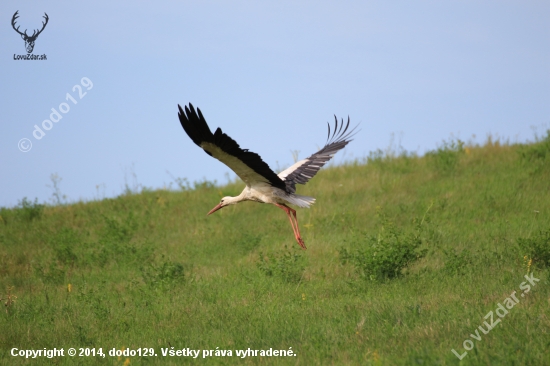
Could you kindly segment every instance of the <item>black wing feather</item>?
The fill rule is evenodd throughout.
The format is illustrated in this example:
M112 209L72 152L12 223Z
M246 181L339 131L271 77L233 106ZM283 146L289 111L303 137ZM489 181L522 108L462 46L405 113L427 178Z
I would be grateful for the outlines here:
M209 155L215 157L219 160L222 160L205 149L202 145L205 143L213 144L227 154L235 157L255 172L265 178L268 184L286 191L286 186L282 179L277 176L261 158L259 155L246 149L241 149L237 142L226 134L218 127L213 135L200 109L196 110L190 102L189 106L185 106L185 111L178 105L179 110L178 117L183 128L193 142L204 150ZM244 182L248 184L246 177L241 176L236 172ZM235 171L234 167L228 166Z
M286 187L286 191L290 193L295 193L296 189L294 185L307 183L338 151L342 149L351 141L357 127L357 126L347 133L350 123L349 117L346 125L343 131L342 131L344 123L343 118L338 129L338 121L335 115L335 126L331 137L331 133L330 124L328 124L328 135L326 144L323 148L306 159L304 163L298 167L292 172L286 176L285 181Z

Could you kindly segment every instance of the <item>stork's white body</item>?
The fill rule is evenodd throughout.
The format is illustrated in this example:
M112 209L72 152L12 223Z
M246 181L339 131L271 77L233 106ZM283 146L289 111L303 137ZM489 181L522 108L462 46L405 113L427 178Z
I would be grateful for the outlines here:
M225 134L219 128L212 134L200 110L195 111L191 104L183 110L179 105L179 118L182 126L190 138L209 155L229 166L247 185L238 197L223 197L220 202L207 214L209 215L224 207L244 201L252 201L272 204L284 210L289 218L297 241L302 248L306 249L305 244L300 234L295 210L286 205L291 204L303 208L309 207L315 202L315 198L296 194L295 184L304 184L311 179L328 160L338 151L343 148L350 142L354 129L345 134L349 126L349 117L345 129L341 131L344 125L343 120L338 131L338 122L335 116L335 128L331 137L329 124L328 141L321 150L307 158L297 162L277 175L263 161L260 156L245 149L241 149L235 141Z
M308 208L315 202L315 198L311 197L294 194L290 194L278 188L273 187L261 182L260 183L250 186L245 187L239 196L233 197L226 197L228 202L237 203L241 201L253 201L261 203L276 204L292 204L302 208Z

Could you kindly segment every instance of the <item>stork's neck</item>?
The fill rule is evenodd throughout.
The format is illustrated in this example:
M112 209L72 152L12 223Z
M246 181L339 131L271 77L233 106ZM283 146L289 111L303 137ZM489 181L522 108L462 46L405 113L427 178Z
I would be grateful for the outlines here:
M236 204L238 203L249 199L248 196L248 191L246 187L238 196L234 197L227 197L226 200L228 203L229 204Z

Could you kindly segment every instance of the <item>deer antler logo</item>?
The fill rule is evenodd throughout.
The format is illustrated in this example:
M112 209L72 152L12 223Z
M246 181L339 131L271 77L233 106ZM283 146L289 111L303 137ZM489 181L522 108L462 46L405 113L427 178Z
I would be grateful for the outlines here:
M43 23L42 29L38 30L34 30L33 34L31 36L27 35L27 29L23 34L19 29L19 25L16 29L16 20L19 16L18 15L18 11L16 11L12 18L12 26L15 31L20 34L22 38L25 42L25 46L28 54L32 53L35 43L37 36L43 31L47 24L49 19L47 13L42 17L46 19Z

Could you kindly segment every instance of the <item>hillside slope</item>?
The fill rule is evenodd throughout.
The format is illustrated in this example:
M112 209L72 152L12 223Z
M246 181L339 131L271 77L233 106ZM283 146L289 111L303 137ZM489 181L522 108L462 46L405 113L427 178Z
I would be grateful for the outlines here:
M475 365L546 364L550 359L550 281L550 137L531 145L504 145L489 141L483 146L464 146L459 142L449 142L425 156L373 154L365 161L324 169L307 186L299 187L299 193L318 198L312 210L298 209L298 219L308 251L299 250L284 212L271 206L248 202L205 216L222 196L240 194L241 182L217 188L207 183L181 191L145 191L100 201L46 207L25 199L17 209L0 209L0 296L5 309L0 312L0 364L119 364L144 365L193 363L200 364L323 364L361 365L428 364L457 365ZM63 357L30 361L9 355L12 349L101 348L106 357ZM151 348L158 355L109 357L108 350ZM237 356L236 350L292 350L291 356ZM200 350L200 356L162 356L169 348ZM488 329L489 311L498 323ZM525 292L527 272L532 278L529 292Z

